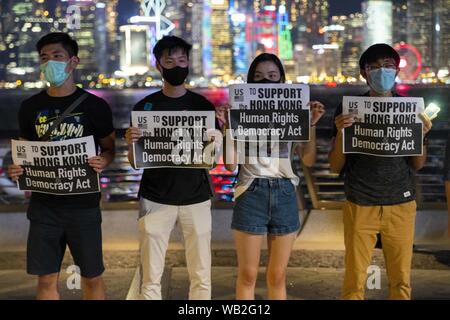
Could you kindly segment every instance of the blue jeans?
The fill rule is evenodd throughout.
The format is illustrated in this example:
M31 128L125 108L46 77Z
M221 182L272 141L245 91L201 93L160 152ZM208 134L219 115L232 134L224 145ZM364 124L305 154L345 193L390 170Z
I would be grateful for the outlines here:
M267 233L273 235L285 235L300 230L300 223L295 187L289 179L277 178L256 178L251 184L246 191L237 198L234 208L231 228L236 230L253 234L259 234L263 235Z

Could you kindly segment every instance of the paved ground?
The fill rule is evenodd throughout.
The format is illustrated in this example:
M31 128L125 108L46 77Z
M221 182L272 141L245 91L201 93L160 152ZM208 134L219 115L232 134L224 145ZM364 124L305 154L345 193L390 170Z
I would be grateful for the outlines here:
M289 299L339 299L343 273L343 251L298 250L294 251L287 277ZM436 252L416 252L414 256L412 278L414 299L450 299L450 254L447 250ZM34 299L35 283L35 278L26 274L24 270L25 264L25 256L22 251L12 253L0 253L0 299ZM133 251L123 251L121 252L105 252L105 259L106 271L104 275L109 299L125 299L134 275L137 262L137 253ZM219 250L214 252L213 265L213 299L233 299L236 274L234 251ZM166 270L163 286L165 299L187 299L188 285L187 271L184 265L183 252L179 250L173 250L168 253ZM66 255L60 281L61 296L65 299L81 299L81 290L68 290L67 285L67 280L70 275L65 272L67 266L72 264L70 256ZM367 299L382 299L387 298L387 282L385 272L382 269L381 289L367 290ZM258 280L256 294L257 299L265 299L264 269L261 268ZM383 268L382 254L378 249L374 255L373 263Z
M308 268L290 267L288 271L287 278L289 299L298 300L323 299L339 299L343 273L343 269L323 268ZM450 270L419 270L415 269L412 274L413 295L414 299L450 299ZM0 300L9 299L34 299L35 281L34 277L27 275L22 270L0 270ZM122 300L126 298L135 269L127 268L107 270L104 276L109 299ZM213 299L226 300L234 299L234 285L236 277L236 269L232 267L213 267ZM186 300L189 286L186 267L175 267L170 270L169 286L164 295L166 299ZM66 285L68 274L61 274L60 285L62 299L82 299L81 290L69 290ZM381 289L367 290L366 297L370 299L387 299L387 280L384 270L382 270ZM256 299L265 299L264 269L261 269L257 284Z

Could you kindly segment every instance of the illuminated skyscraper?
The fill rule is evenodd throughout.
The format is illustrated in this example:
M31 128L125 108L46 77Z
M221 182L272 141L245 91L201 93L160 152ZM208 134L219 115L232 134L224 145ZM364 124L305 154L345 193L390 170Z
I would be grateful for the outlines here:
M450 67L450 0L433 0L433 21L432 25L433 31L433 67L435 71L444 70L448 71Z
M365 24L364 29L364 37L363 50L376 43L383 43L392 44L392 0L367 0L362 3L362 10L364 17Z
M313 45L314 55L315 59L314 64L314 70L312 74L313 78L320 81L324 81L328 77L336 77L341 75L341 51L339 48L338 44L321 44L317 45Z
M407 13L408 9L407 0L397 0L393 2L393 43L396 44L402 42L407 42L407 30L408 26Z
M328 0L317 0L313 1L305 0L285 0L287 11L289 14L290 20L293 27L292 32L293 40L294 44L306 45L310 47L314 44L319 44L323 42L323 27L328 26L329 4Z
M193 45L190 56L190 70L189 77L198 83L200 78L204 77L209 77L211 74L211 67L212 63L211 58L212 51L211 42L211 7L209 1L199 0L184 0L183 15L183 21L180 25L181 37Z
M52 16L53 12L46 9L55 1L35 0L11 1L7 0L2 2L2 6L4 11L2 15L4 34L2 41L7 50L6 55L7 55L6 64L6 75L7 79L12 80L19 78L23 80L35 80L39 79L38 57L35 46L38 39L42 36L51 31L55 31L55 27L57 23Z
M347 16L333 16L331 19L331 24L325 28L325 43L338 44L342 53L341 66L342 74L347 77L359 78L359 58L361 54L363 41L364 20L362 13L355 13Z
M8 34L7 29L8 24L11 24L11 20L10 15L7 14L9 7L9 0L0 0L0 58L0 81L6 79L6 67L9 62L9 44L7 41Z
M183 37L185 26L185 21L184 17L185 13L185 8L187 4L184 0L166 0L166 6L164 12L164 14L175 26L174 30L171 31L171 34L179 37Z
M432 35L433 30L432 21L432 1L428 0L408 0L407 19L408 19L407 34L407 42L417 48L422 56L422 62L425 67L431 67L432 51L432 44L433 46Z
M345 29L344 23L347 18L346 16L342 16L338 17L332 17L335 18L339 18L339 20L337 24L336 21L332 21L332 23L328 25L323 28L324 32L324 43L331 44L337 44L342 48L343 45L345 41L345 35L346 27Z
M117 10L118 0L58 0L56 6L54 16L57 23L57 31L68 32L78 42L79 48L80 65L77 69L79 70L79 79L84 80L88 79L100 73L111 73L118 68L118 59L119 61L118 47Z
M97 27L96 10L96 1L92 0L84 0L80 1L74 0L60 0L61 12L66 13L67 24L67 29L69 29L69 33L77 42L79 46L79 51L78 55L80 59L80 63L77 69L79 72L79 79L86 80L88 76L93 76L99 73L98 59L102 59L105 60L104 56L99 56L97 55L106 51L103 49L97 50L98 46L105 48L106 44L106 39L104 36L96 35L98 31L105 32L104 24L105 24L104 14L98 23L104 25ZM76 22L75 15L79 12L80 14L79 24L73 23L71 19ZM75 11L70 11L70 8L76 8L78 9ZM75 13L67 15L68 11ZM96 43L96 40L103 42ZM103 69L101 65L99 69Z
M236 75L240 75L245 78L249 65L249 54L250 46L246 38L246 33L248 20L247 9L245 5L245 1L230 0L230 11L229 9L233 46L233 73Z
M417 48L421 54L424 67L428 67L432 68L436 71L443 68L448 69L449 64L450 30L450 16L449 11L450 1L446 0L408 0L408 27L407 42Z
M117 8L119 0L105 0L103 1L106 5L106 24L107 40L108 72L110 73L118 69L119 63L119 49L118 34L118 15Z
M194 0L190 1L191 5L186 7L190 8L190 13L189 20L186 24L186 33L185 37L192 45L192 50L190 59L191 65L191 70L190 74L196 77L200 77L204 75L203 62L203 56L202 52L203 48L203 37L204 31L203 24L204 26L203 19L204 19L203 14L203 0Z
M293 45L291 33L292 26L290 25L288 14L286 10L286 6L283 4L278 7L277 23L278 31L278 54L281 60L293 60Z
M150 68L150 51L148 32L148 26L132 25L124 25L120 27L121 42L120 45L120 67L123 73L127 76L132 76L137 74L141 75L147 73Z
M102 59L99 57L109 57L108 52L108 47L107 28L106 30L107 23L106 4L103 2L97 2L96 4L95 15L96 19L94 37L95 35L95 45L94 49L97 66L97 71L102 74L108 73L109 69L108 67L109 63L108 59Z
M255 56L261 53L266 52L276 54L278 54L278 39L277 16L276 6L272 5L266 5L258 10L255 14L253 21L252 28L252 32L250 40L252 42L254 47L252 48Z
M212 76L224 77L226 78L232 74L232 58L233 54L232 49L232 41L231 37L229 16L228 14L229 4L228 0L211 0L211 33L213 36L211 37L212 59L212 68L211 70Z

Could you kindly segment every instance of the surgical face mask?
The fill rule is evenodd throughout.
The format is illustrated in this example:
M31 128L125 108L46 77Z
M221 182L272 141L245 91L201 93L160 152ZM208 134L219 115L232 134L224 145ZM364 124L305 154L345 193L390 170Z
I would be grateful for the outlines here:
M40 65L40 69L43 75L43 78L51 84L49 85L58 87L62 85L68 78L71 75L65 71L68 62L49 60L49 61Z
M260 84L267 84L276 83L280 83L280 81L276 81L270 80L266 78L265 78L258 80L254 80L253 83Z
M370 78L369 84L372 89L381 94L388 92L394 87L397 70L390 68L379 68L373 70L369 72Z
M189 73L189 68L187 67L181 67L177 66L173 68L169 69L167 69L161 66L162 70L163 70L162 75L165 80L170 84L173 86L178 86L184 83Z

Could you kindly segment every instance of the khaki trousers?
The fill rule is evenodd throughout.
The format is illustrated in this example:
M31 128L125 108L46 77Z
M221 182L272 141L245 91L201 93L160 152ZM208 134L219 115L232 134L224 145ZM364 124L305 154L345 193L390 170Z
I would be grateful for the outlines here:
M377 239L377 233L381 234L382 245L389 284L389 299L411 299L410 275L412 258L416 209L416 201L411 201L403 204L383 206L361 206L346 200L343 209L345 252L345 272L342 299L364 299L367 275L367 269L371 262L373 250Z

